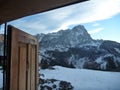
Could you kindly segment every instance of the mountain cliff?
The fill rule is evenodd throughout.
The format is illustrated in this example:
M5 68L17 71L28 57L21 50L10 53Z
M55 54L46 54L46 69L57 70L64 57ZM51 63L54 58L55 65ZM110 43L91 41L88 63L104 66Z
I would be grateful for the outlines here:
M41 62L40 64L42 68L47 68L51 66L58 65L66 67L75 68L82 68L93 69L102 70L119 71L120 69L120 43L114 42L115 41L99 40L95 40L91 38L84 26L80 25L76 26L73 29L63 30L53 33L43 34L37 35L37 37L39 40L41 60Z

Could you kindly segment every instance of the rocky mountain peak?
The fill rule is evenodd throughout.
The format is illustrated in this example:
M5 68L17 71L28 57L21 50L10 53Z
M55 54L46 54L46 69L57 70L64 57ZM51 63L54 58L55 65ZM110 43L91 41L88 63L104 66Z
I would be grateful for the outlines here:
M88 33L84 26L83 25L80 25L73 27L72 31L77 32L84 34L87 33L88 35Z
M73 26L73 30L72 28L70 33L74 34L74 37L77 37L84 38L86 41L87 39L92 40L92 38L91 37L83 25L79 25L74 27Z
M53 49L51 50L56 49L63 49L65 50L66 48L73 47L77 47L81 45L93 42L93 40L90 36L87 31L84 27L83 25L78 25L71 29L63 30L53 33L52 33L41 35L42 38L39 39L41 39L40 42L40 47L47 49Z
M74 29L71 30L79 30L87 32L84 26L82 25L78 25L72 28Z

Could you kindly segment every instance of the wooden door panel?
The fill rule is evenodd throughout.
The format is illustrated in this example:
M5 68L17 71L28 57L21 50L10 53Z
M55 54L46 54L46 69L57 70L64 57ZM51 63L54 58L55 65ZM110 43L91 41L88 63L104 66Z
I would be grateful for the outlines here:
M26 90L26 61L27 57L26 59L27 55L27 45L23 44L20 43L18 57L19 55L19 73L18 71L19 77L19 90Z
M35 46L32 45L31 48L31 90L35 90ZM33 63L34 63L34 64L33 65Z
M6 84L8 88L5 90L37 90L37 86L38 82L37 83L38 74L37 65L38 67L37 58L38 60L37 55L38 43L36 38L31 35L24 32L12 26L9 26L8 29L8 48L10 48L11 49L7 49L7 53L9 58L7 58L9 62L9 63L6 64L9 66L9 70L7 74L8 80L8 84Z
M13 35L11 36L7 39L12 39L10 41L13 43L7 44L11 46L9 47L8 47L10 51L8 52L10 55L8 59L8 61L10 61L8 64L10 63L9 67L10 66L9 68L11 69L9 70L10 72L11 73L6 76L10 76L9 81L10 82L8 87L10 87L7 89L13 90L17 90L18 88L18 62L19 64L18 59L18 43L16 43L17 39L18 39L17 34L19 33L15 32L12 32L8 31L10 35L11 34Z
M31 45L28 45L28 51L29 53L28 54L27 65L28 63L27 68L27 78L26 76L27 80L26 79L27 83L27 88L28 86L27 90L31 90L30 87L31 81L30 77L31 79L31 59L30 55L31 57L30 51L31 53L31 47L30 49Z

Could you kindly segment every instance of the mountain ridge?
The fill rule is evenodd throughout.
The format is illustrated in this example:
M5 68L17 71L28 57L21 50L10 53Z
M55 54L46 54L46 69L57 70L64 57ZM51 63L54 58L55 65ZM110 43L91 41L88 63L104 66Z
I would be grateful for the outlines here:
M120 43L114 42L115 41L103 40L96 40L92 39L90 35L87 31L83 25L79 25L77 26L76 26L72 29L65 30L59 31L55 33L51 33L43 35L42 34L42 38L38 41L40 41L40 50L41 60L41 64L40 64L42 68L47 68L50 66L58 65L66 67L77 68L83 68L92 69L113 71L120 70Z

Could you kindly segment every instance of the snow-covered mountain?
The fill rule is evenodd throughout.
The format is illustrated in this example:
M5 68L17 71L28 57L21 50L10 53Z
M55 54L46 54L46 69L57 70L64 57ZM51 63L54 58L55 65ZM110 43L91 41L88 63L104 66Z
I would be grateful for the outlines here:
M92 43L93 41L89 34L87 32L85 28L83 27L85 26L80 25L75 27L71 30L62 30L56 33L42 34L36 36L38 37L40 42L40 46L42 50L53 50L58 49L56 50L64 51L71 47L76 47L80 45Z
M85 68L90 69L105 70L120 71L120 43L114 42L114 41L96 40L92 39L90 35L88 33L84 26L80 25L78 25L72 29L64 30L59 31L55 33L43 34L37 35L38 40L39 38L40 46L41 64L42 69L43 68L47 68L50 66L58 65L67 67L76 68Z

